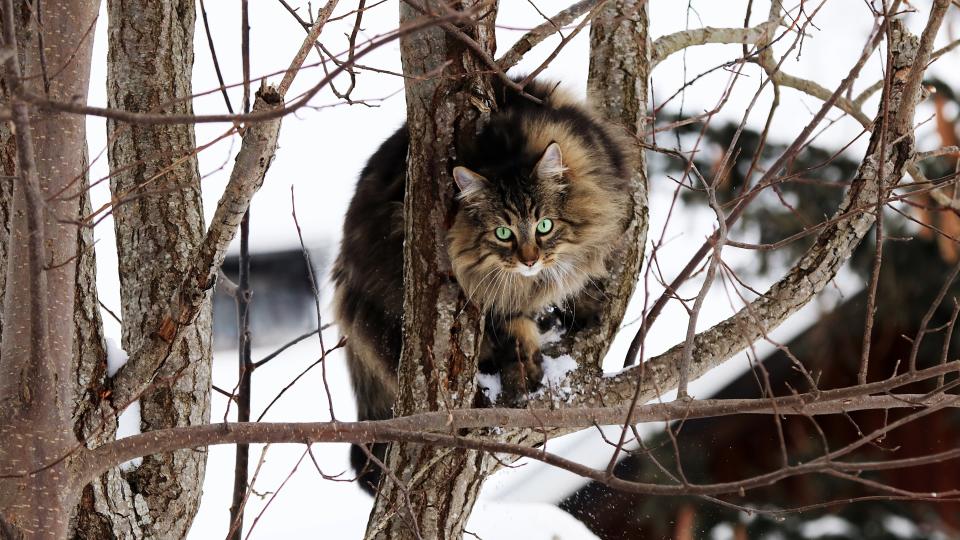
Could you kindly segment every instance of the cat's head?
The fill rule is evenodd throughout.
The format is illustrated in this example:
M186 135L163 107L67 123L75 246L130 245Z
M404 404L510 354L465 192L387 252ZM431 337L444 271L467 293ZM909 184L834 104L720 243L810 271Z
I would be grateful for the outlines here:
M568 288L574 286L576 270L567 254L574 248L575 224L566 210L568 181L561 148L557 142L551 142L540 153L514 162L495 163L473 170L463 165L453 168L453 177L458 187L459 213L449 236L449 252L455 273L467 293L480 304L508 310L522 310L522 306L508 305L529 299L528 288Z

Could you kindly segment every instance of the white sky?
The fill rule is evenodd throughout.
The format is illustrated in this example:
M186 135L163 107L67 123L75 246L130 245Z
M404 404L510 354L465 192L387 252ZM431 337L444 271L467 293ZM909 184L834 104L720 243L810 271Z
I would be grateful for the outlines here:
M299 219L309 246L336 246L343 216L359 172L371 152L403 122L405 111L400 78L360 71L354 97L376 99L376 108L361 105L306 109L284 119L276 158L252 206L252 250L265 251L294 247L298 242L290 213L290 186L296 191ZM529 466L490 481L486 492L494 499L479 506L469 529L486 538L502 538L525 522L544 539L555 531L559 538L591 538L573 519L541 502L557 500L580 482L564 473L545 474L541 467ZM336 532L335 537L355 537L362 532L369 501L351 484L319 481L308 458L257 527L257 539ZM856 61L872 24L864 1L828 0L816 18L800 54L795 52L782 69L797 76L813 78L832 90ZM251 1L251 66L255 78L284 70L302 42L304 31L276 1ZM651 33L654 38L691 26L742 26L746 1L710 0L682 1L650 0ZM231 481L233 447L212 448L204 505L190 538L204 538L224 534ZM740 45L709 45L669 58L654 71L652 89L656 104L686 80L740 54ZM713 228L715 218L704 208L678 210L664 235L670 242L660 253L663 273L671 279ZM220 63L228 84L241 81L239 1L210 0L207 6ZM205 210L209 219L227 179L240 139L233 137L200 154ZM99 294L104 303L119 314L119 296L112 220L106 219L96 228ZM821 105L820 101L783 88L780 107L772 125L772 138L789 143ZM541 77L559 80L574 91L585 92L588 41L586 29L568 45ZM318 376L308 376L269 418L276 420L324 419L325 401ZM303 344L282 363L256 374L257 395L271 395L299 370L296 366L316 356L318 346L313 342ZM840 298L860 288L853 276L843 275L831 292L785 325L774 337L785 342ZM648 358L682 339L687 317L677 306L665 310L647 341ZM693 114L713 107L730 74L722 69L691 86L684 96L684 111ZM195 45L194 93L215 89L217 85L199 13ZM105 106L105 9L98 20L89 103ZM750 66L716 121L738 121L760 80L758 69ZM673 185L667 178L651 177L651 239L660 235ZM390 0L365 14L361 37L372 37L396 26L397 1ZM499 23L527 29L542 21L527 1L502 0ZM263 477L276 488L303 449L272 447ZM337 410L348 419L354 410L340 357L330 358L330 375ZM828 117L840 119L818 139L821 144L839 147L861 132L858 124L834 111ZM744 364L742 357L695 383L691 393L702 396L736 376ZM726 317L731 311L721 286L716 285L697 326L702 329ZM364 57L363 64L400 72L398 45L394 42ZM343 51L353 19L328 24L323 39L331 51ZM328 473L346 468L346 446L328 445L316 452ZM580 435L560 443L586 462L604 463L605 458ZM88 119L90 156L97 157L105 146L105 121L99 118ZM231 389L234 370L231 354L222 353L215 363L215 383ZM636 328L636 323L618 338L604 367L615 371L621 364L626 345ZM219 91L193 101L197 114L226 113ZM558 41L556 37L533 50L516 71L528 72L539 64ZM937 75L955 84L960 82L954 52L933 69ZM296 96L324 75L319 67L303 70L289 95ZM874 82L882 73L876 54L854 86L854 93ZM196 129L198 145L211 141L227 129L223 124L199 124ZM750 268L753 254L728 248L723 257L734 268ZM772 95L765 91L747 125L761 128ZM497 32L501 52L523 32L502 28ZM625 321L634 320L641 312L644 292L641 285ZM541 9L550 15L571 2L539 0ZM91 167L92 180L107 174L105 153ZM93 191L94 209L109 198L105 183ZM337 102L327 89L312 101L317 107ZM119 342L119 326L105 314L106 332ZM770 3L754 2L754 25ZM222 417L224 401L215 393L214 419ZM907 22L916 33L924 18L908 14ZM693 280L680 294L691 297L701 284ZM942 46L956 21L949 21L937 44ZM344 1L334 15L353 9L355 2ZM762 289L779 276L774 275L753 284ZM235 108L240 104L240 88L230 91ZM652 282L647 293L654 300L661 290ZM774 46L778 56L786 49L789 38ZM911 2L925 14L930 1ZM855 158L864 146L863 140L849 150ZM929 108L921 107L917 121L927 119ZM868 102L867 114L872 117L875 102ZM305 13L306 2L291 2ZM251 451L251 463L256 463L258 451ZM312 52L306 63L318 61Z

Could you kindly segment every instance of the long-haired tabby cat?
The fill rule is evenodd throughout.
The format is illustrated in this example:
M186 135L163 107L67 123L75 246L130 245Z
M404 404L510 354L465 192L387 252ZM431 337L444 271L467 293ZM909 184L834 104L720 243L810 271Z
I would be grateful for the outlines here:
M536 81L524 90L542 101L541 105L501 85L495 86L497 107L480 134L460 154L453 175L459 208L447 236L448 252L456 279L467 297L486 313L487 328L480 370L500 372L505 395L514 398L539 385L541 375L537 315L550 306L570 303L579 322L590 317L580 295L587 283L606 274L606 260L628 223L631 194L629 184L632 163L630 147L617 129L603 124L585 104L557 90L557 85ZM380 146L363 170L345 219L341 250L332 273L336 288L334 313L342 333L348 337L346 352L360 420L391 419L397 384L396 370L401 348L403 211L408 133L405 125ZM354 444L350 459L361 475L361 485L371 492L379 482L380 470L368 463L367 452ZM385 445L376 444L370 451L382 458Z

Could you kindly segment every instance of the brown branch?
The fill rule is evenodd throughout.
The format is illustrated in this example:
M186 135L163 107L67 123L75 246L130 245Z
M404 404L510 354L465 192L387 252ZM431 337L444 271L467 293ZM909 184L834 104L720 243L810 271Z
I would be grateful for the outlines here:
M896 135L902 135L912 132L915 112L921 93L921 82L931 56L935 39L946 12L950 4L950 0L934 0L929 17L920 38L919 46L914 60L910 66L909 74L905 86L906 94L901 102L902 106L896 109L896 115L893 123Z
M297 73L303 64L309 51L318 38L330 16L338 3L338 0L330 0L320 11L316 20L308 32L307 38L303 42L301 47L292 61L283 78L278 88L280 95L285 96ZM353 55L345 65L350 66L353 64Z
M883 37L883 30L888 22L885 18L883 25L869 40L857 62L834 92L823 104L820 109L797 137L758 181L757 185L745 195L727 217L727 228L732 227L745 210L750 201L772 182L781 169L794 158L806 142L815 128L855 79L866 62ZM634 364L639 349L639 345L671 296L692 273L709 251L716 238L716 234L705 242L652 306L630 346L624 366ZM838 227L833 228L835 234ZM825 237L825 231L821 237Z
M467 438L446 434L464 424L455 422L462 413L471 412L486 415L496 412L506 414L524 414L530 419L549 426L549 418L572 411L526 411L513 409L503 410L464 410L427 413L411 417L372 422L266 423L235 423L175 428L137 435L108 443L90 452L78 482L90 481L109 467L148 453L173 451L177 449L222 444L346 442L364 443L401 441L490 452L506 453L535 459L627 492L665 495L730 493L772 484L787 477L832 470L846 465L834 461L879 436L916 419L941 409L960 407L960 397L946 394L935 396L876 396L868 400L875 408L914 407L920 410L873 432L846 446L804 464L786 467L750 478L731 482L702 485L661 485L625 481L556 455L522 445L498 442L487 438ZM856 404L834 403L831 414L850 410ZM690 415L684 404L666 405L687 419ZM438 432L429 432L426 420L431 417ZM781 414L812 414L784 409ZM411 421L415 421L417 428L409 428ZM874 464L872 468L877 469L883 465Z
M532 29L515 42L513 46L498 59L496 63L500 70L505 72L518 63L527 52L546 39L556 33L561 29L597 6L609 0L582 0L557 13L550 19Z
M309 101L334 78L345 71L350 64L344 61L298 98L288 105L268 110L255 110L246 114L215 114L209 115L146 113L138 113L109 108L88 106L80 103L56 101L23 89L16 94L17 98L33 105L42 111L51 111L102 117L122 122L137 124L187 124L229 122L259 123L278 119L308 105ZM358 60L372 51L405 35L415 33L443 22L469 22L469 15L462 12L455 12L449 15L424 18L403 26L395 31L374 39L354 55L354 59Z
M257 435L250 432L243 441L219 437L238 424L219 424L159 430L144 434L137 446L144 454L129 454L135 450L128 448L120 456L111 448L131 438L112 442L91 451L86 457L87 467L96 469L93 475L125 461L142 455L210 444L289 442L330 442L326 435L316 439L278 440L283 426L295 431L304 426L326 433L326 426L367 437L380 427L399 430L436 431L447 432L451 430L494 427L540 428L583 428L598 425L618 425L629 415L632 423L664 421L747 414L822 415L862 410L910 408L940 404L942 400L956 397L944 394L888 394L894 389L960 370L960 359L868 384L773 398L741 399L712 399L638 405L631 410L628 405L549 410L500 408L484 409L457 409L423 413L378 422L280 423L255 423L250 425L275 426ZM335 439L340 442L375 442L379 439L360 438ZM206 433L202 441L196 439L197 433Z
M268 355L253 363L253 368L258 368L264 365L278 356L286 350L291 347L312 336L317 333L330 327L332 323L326 323L318 330L313 330L300 335L292 339Z
M45 260L46 228L44 216L45 205L36 162L28 104L14 98L10 105L14 127L17 152L17 182L14 186L12 199L21 198L26 219L24 235L11 236L10 240L26 238L28 246L25 261L15 268L17 272L29 276L27 283L31 291L28 305L20 308L29 310L29 316L21 318L18 330L22 332L25 325L29 330L29 339L25 341L28 346L18 350L11 344L5 344L5 373L31 373L31 375L18 377L6 376L0 384L0 399L15 396L28 396L23 404L29 406L34 413L40 413L47 404L30 399L31 395L42 400L56 395L57 361L45 361L49 356L49 333L48 320L50 303ZM6 58L4 81L13 95L23 91L15 25L15 13L12 0L5 0L3 4L3 40L11 54ZM11 327L17 322L10 320L6 326ZM0 413L0 422L7 415ZM9 270L15 269L11 260ZM0 270L6 273L7 267Z
M208 45L211 55L215 73L218 79L220 87L219 89L224 99L228 111L233 115L234 111L227 92L226 86L224 81L210 27L207 12L206 12L204 0L200 0L199 4L201 13L202 20L207 40Z

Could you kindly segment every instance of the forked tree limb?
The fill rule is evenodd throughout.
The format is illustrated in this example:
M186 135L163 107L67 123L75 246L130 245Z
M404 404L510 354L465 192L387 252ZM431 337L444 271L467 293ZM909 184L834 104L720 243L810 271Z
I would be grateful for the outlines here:
M849 191L837 212L841 217L822 233L815 244L786 275L765 294L732 317L697 336L693 366L695 375L700 375L761 337L801 307L826 285L872 223L874 216L866 211L845 215L852 207L869 208L875 201L878 190L888 188L912 157L913 147L908 123L880 123L886 130L885 139L890 142L884 152L887 157L883 178L878 177L879 131L873 136L866 156ZM565 408L603 404L610 405L623 404L635 388L637 367L616 375L600 379L584 380L585 374L576 374L573 387L583 389L560 406ZM893 100L890 110L898 110L904 99L916 101L920 89L914 79L913 86L908 86L906 74L911 66L923 63L916 38L908 34L897 21L892 21L896 42L893 47L895 60L891 93L884 98ZM678 347L646 362L648 393L650 397L675 387ZM547 406L549 397L538 402Z
M477 391L476 372L483 330L482 316L475 308L463 309L467 298L452 279L446 249L447 220L455 203L451 171L457 149L488 120L493 94L486 73L491 52L495 49L496 0L462 0L456 7L475 15L469 27L469 40L452 38L442 26L401 38L400 47L405 83L409 138L404 201L404 238L417 240L404 242L403 346L397 371L398 389L394 409L396 415L469 407ZM476 451L455 451L414 444L391 444L385 460L391 471L380 485L364 538L381 540L403 538L460 538L488 470L488 457ZM400 3L401 26L423 16L452 16L452 8L434 0L410 0ZM423 77L443 67L444 77ZM418 497L408 497L408 491L417 490Z
M203 237L205 228L194 125L132 126L108 120L106 145L120 296L122 349L134 351L157 326L166 306L156 299L170 297ZM157 0L149 2L107 2L107 107L130 111L159 111L188 114L193 112L192 100L181 98L192 95L194 0ZM132 476L113 469L83 488L72 538L110 536L117 540L159 536L185 537L200 503L207 454L185 450L145 457ZM204 424L209 422L212 312L209 304L202 309L171 354L161 378L182 367L182 375L170 384L144 393L139 402L138 425L147 430ZM99 406L104 391L106 358L95 282L91 280L76 284L77 347L74 360L86 378L77 377L76 386L80 395L74 430L89 449L116 437L116 418L102 418ZM81 178L70 191L90 196L88 178ZM94 226L83 225L79 231L92 242ZM98 316L92 321L80 319L91 311ZM78 259L78 277L85 261ZM92 244L87 250L94 256Z
M280 118L248 125L228 183L218 204L209 228L178 288L157 331L146 338L140 348L130 355L130 361L121 368L112 379L112 394L110 402L121 409L136 399L153 383L158 370L163 365L174 346L182 336L181 330L193 321L215 283L216 277L230 243L236 234L241 220L253 196L262 184L264 177L276 150L280 122ZM282 97L270 86L259 91L252 111L267 111L283 106ZM104 411L113 414L116 410Z
M697 335L690 378L699 377L770 332L811 300L831 280L873 223L875 216L867 209L836 220L822 232L810 249L786 274L763 295L731 317ZM835 215L844 216L853 208L869 209L876 202L879 191L889 189L898 182L914 153L911 123L902 121L896 123L879 118L875 121L883 128L874 132L866 154L851 185ZM574 393L564 403L556 404L546 397L539 402L541 406L572 407L623 403L635 394L639 370L645 369L641 402L652 399L676 387L679 379L678 367L683 345L679 345L639 366L633 367L613 376L597 379L593 373L578 372L571 383ZM898 20L891 23L894 41L891 45L893 60L890 91L884 98L891 100L889 110L895 111L903 107L913 108L919 96L919 79L907 76L914 65L925 65L930 50L921 51L916 37L910 35ZM879 156L884 156L883 177L879 177ZM880 141L888 141L885 147L880 146Z
M254 195L259 189L276 151L282 116L270 117L271 113L284 109L284 97L304 62L308 51L319 36L337 2L332 0L324 7L288 68L279 88L264 86L257 94L251 114L264 114L268 120L248 124L243 131L243 138L229 181L219 202L210 225L189 269L182 280L159 327L130 358L112 379L112 397L107 403L115 411L120 410L139 397L154 380L159 368L167 359L175 344L181 337L180 330L193 321L214 285L227 250Z

